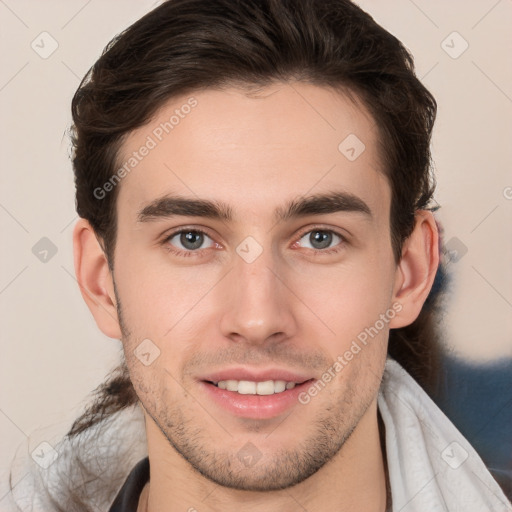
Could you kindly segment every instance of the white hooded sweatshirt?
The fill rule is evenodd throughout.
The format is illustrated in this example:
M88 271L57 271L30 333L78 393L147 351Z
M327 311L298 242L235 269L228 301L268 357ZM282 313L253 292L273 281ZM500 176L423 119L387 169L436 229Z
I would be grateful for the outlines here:
M512 512L512 506L471 445L407 372L394 360L388 359L378 399L378 407L385 426L386 448L393 512ZM66 438L52 448L48 445L40 448L45 463L36 464L37 452L30 457L27 446L20 450L13 464L11 473L12 491L0 501L0 512L81 512L85 511L106 512L135 464L147 455L143 415L139 407L135 406L118 413L71 440ZM81 499L81 504L70 502L70 490Z

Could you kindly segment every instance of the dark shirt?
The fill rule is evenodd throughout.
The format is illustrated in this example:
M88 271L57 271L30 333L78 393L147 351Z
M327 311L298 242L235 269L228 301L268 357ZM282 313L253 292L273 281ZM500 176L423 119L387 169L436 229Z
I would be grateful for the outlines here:
M130 473L111 506L108 512L136 512L137 510L140 495L144 487L149 480L149 459L146 457L137 463Z

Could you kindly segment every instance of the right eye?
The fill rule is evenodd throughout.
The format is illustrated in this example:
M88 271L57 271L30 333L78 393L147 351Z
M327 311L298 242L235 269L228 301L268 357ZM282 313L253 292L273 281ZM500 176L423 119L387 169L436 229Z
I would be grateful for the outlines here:
M172 233L162 242L169 251L181 256L190 256L195 253L199 253L204 249L215 247L215 243L204 231L197 229L180 229ZM202 247L206 239L210 240L210 244L206 247ZM173 246L178 248L173 250Z

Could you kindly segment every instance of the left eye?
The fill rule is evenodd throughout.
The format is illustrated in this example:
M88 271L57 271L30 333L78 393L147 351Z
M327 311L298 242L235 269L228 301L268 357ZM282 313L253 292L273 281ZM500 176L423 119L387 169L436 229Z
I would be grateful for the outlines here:
M197 230L182 230L170 236L166 241L176 246L178 249L190 251L194 251L198 249L202 249L212 247L214 243L212 239L205 233ZM211 244L206 247L202 247L202 246L206 239L210 240Z
M336 245L343 241L343 238L332 231L326 230L316 229L307 233L301 237L300 241L304 240L311 245L307 248L319 250L325 249L330 247L333 242L337 242Z

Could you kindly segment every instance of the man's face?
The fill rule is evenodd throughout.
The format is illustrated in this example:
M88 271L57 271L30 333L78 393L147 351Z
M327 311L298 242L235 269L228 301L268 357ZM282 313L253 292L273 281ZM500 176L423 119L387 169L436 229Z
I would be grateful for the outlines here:
M325 88L298 83L274 85L251 97L237 89L194 93L193 108L183 108L190 96L172 100L148 124L129 135L118 158L122 166L143 145L151 148L121 182L117 206L118 226L114 278L121 317L125 353L133 384L149 418L148 431L159 431L163 451L178 452L203 475L220 484L241 489L266 490L288 487L307 478L338 454L345 440L365 429L376 412L375 401L385 361L396 270L390 239L390 186L382 173L375 124L363 107ZM192 205L181 210L169 203L154 205L165 197L212 201L225 216L206 215ZM340 193L338 200L288 210L291 203ZM173 128L166 133L161 126L174 115Z

